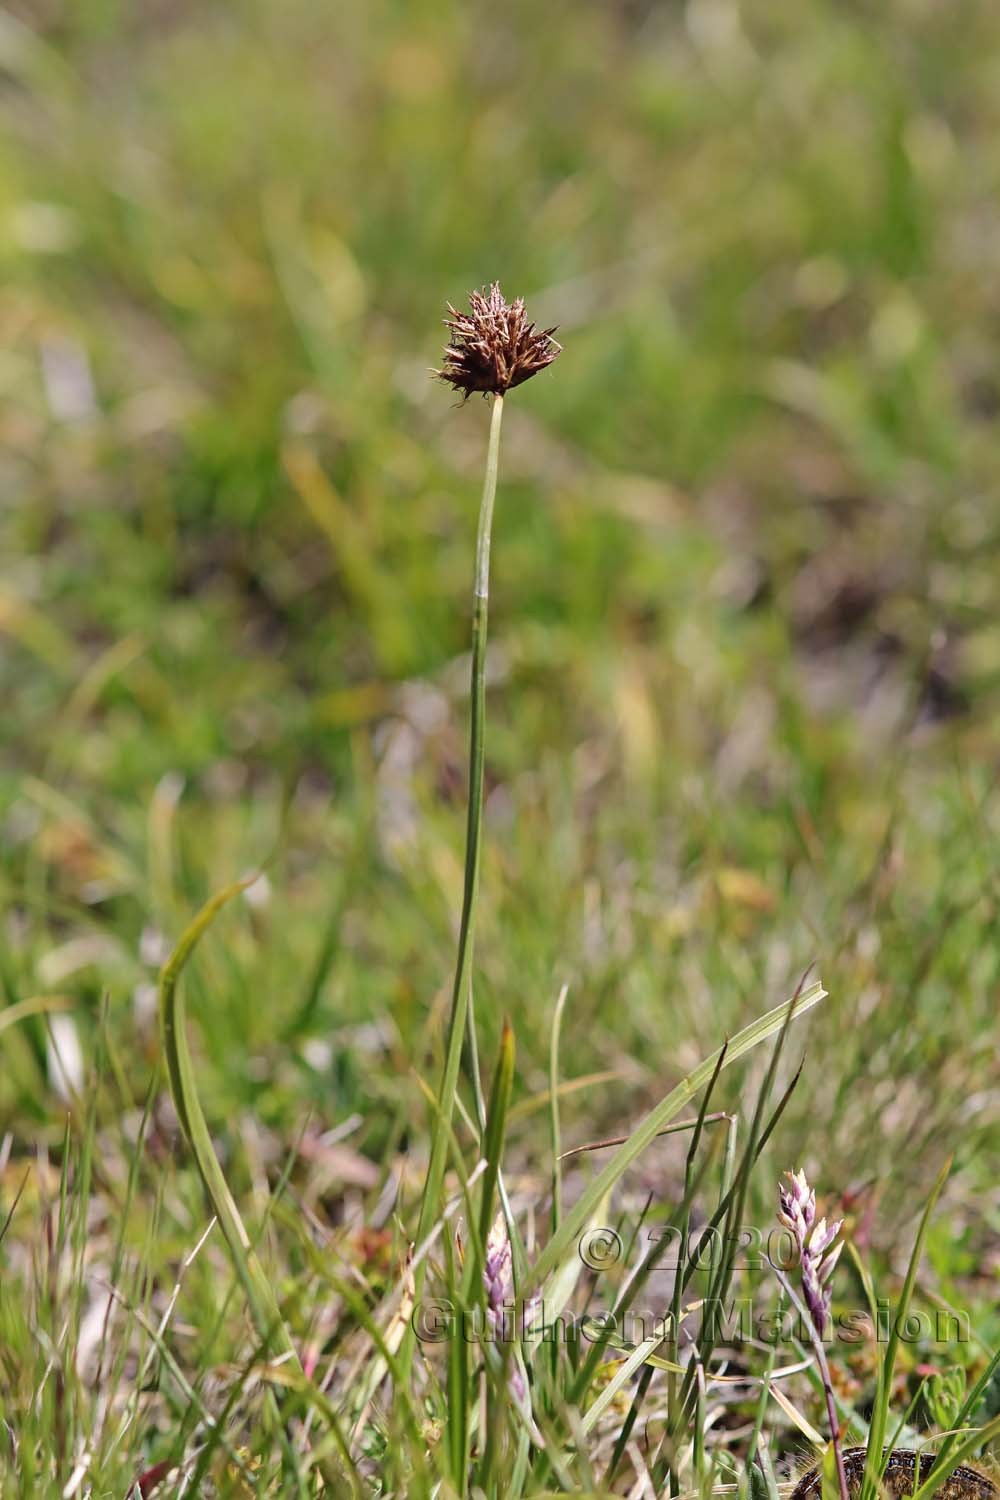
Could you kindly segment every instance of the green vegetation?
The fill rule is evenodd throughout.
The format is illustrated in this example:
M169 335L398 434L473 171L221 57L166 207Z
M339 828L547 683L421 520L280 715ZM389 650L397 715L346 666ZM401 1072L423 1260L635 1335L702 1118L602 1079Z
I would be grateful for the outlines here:
M968 1339L833 1343L828 1353L847 1444L877 1433L911 1448L959 1422L979 1430L947 1444L952 1462L981 1459L999 1408L997 1013L1000 387L996 353L1000 14L986 4L737 0L231 1L20 0L0 10L0 900L0 1497L122 1496L145 1469L181 1465L154 1493L241 1495L626 1495L733 1484L772 1500L805 1436L828 1436L822 1387L803 1341L738 1346L701 1334L707 1381L670 1342L442 1343L407 1336L410 1280L483 1316L494 1199L512 1208L511 1274L569 1316L743 1294L773 1312L775 1277L731 1262L742 1225L771 1231L781 1170L804 1166L828 1217L847 1217L833 1312L867 1308L870 1296L968 1313ZM435 384L445 303L495 278L565 345L558 363L508 399L493 535L482 856L472 977L489 1161L479 1166L477 1104L464 1068L447 1153L447 1225L410 1270L444 1063L463 885L472 571L490 411ZM206 901L250 876L188 957L180 982L190 1059L174 1059L196 1090L236 1216L212 1230L202 1174L173 1110L158 1020L157 974ZM720 1225L685 1290L655 1267L653 1233L703 1231ZM580 1222L617 1228L621 1250L592 1271L576 1249ZM633 1133L653 1108L663 1139L554 1160L554 1151ZM829 996L780 1031L781 1011L811 963ZM935 1181L952 1157L916 1262L910 1258Z

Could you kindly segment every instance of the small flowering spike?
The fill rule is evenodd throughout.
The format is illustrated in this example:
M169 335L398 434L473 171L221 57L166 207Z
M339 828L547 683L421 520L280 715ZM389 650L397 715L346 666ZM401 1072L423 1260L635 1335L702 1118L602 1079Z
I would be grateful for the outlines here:
M514 1291L511 1248L504 1217L501 1212L496 1218L487 1238L483 1277L486 1292L488 1317L494 1325L502 1320L504 1308L513 1301Z
M513 1276L512 1251L504 1216L502 1212L497 1215L487 1238L483 1276L486 1294L487 1316L496 1337L503 1341L511 1339L511 1326L506 1319L513 1308L515 1292ZM523 1375L517 1362L516 1353L508 1373L509 1389L518 1402L524 1401L526 1389Z
M842 1219L827 1225L826 1218L816 1219L816 1197L801 1169L796 1173L785 1173L778 1190L778 1220L792 1232L799 1256L801 1281L805 1308L812 1326L812 1336L825 1396L836 1467L840 1500L851 1500L853 1489L849 1490L840 1438L840 1429L833 1386L823 1344L832 1298L830 1282L843 1245L834 1243L842 1227ZM778 1270L779 1279L801 1310L802 1306L784 1275Z
M488 291L473 291L469 296L470 313L460 312L448 303L449 316L444 322L451 332L451 341L445 349L442 368L433 373L467 396L474 392L491 393L502 396L506 391L530 378L553 362L562 348L552 337L555 326L539 331L527 319L523 297L507 304L498 283L494 282Z
M829 1316L831 1299L829 1284L842 1249L842 1244L833 1245L844 1223L840 1219L828 1225L825 1218L817 1219L815 1193L810 1187L802 1170L797 1173L785 1173L785 1185L779 1185L778 1220L793 1233L799 1255L804 1299L816 1332L821 1338Z

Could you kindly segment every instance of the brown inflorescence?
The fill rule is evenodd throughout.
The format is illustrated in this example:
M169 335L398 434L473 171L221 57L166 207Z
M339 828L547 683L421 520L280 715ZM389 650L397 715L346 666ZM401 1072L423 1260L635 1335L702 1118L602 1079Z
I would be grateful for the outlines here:
M558 357L562 347L552 338L555 327L539 331L527 320L523 297L507 303L497 282L488 289L469 293L469 313L460 312L448 303L449 317L444 321L453 336L445 349L442 368L433 373L467 396L475 392L502 395L548 366Z

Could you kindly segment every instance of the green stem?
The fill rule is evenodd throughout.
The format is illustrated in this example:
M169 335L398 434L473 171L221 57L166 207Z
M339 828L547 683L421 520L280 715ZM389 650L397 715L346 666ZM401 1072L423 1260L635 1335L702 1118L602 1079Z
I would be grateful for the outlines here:
M432 1230L439 1207L464 1039L468 1036L470 1067L476 1092L480 1125L485 1117L472 1012L470 979L478 890L483 793L485 706L485 661L487 636L490 542L497 482L503 397L497 393L493 401L485 475L478 524L472 630L470 769L463 902L444 1070L438 1096L440 1109L433 1133L416 1239L420 1244ZM416 1298L420 1296L426 1263L422 1260L417 1269ZM409 1337L400 1358L408 1364L411 1341Z

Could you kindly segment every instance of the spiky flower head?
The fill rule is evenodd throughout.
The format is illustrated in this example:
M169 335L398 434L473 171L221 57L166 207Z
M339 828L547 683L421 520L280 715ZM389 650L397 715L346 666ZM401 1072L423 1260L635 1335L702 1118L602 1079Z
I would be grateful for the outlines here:
M825 1218L816 1219L816 1197L805 1176L804 1169L796 1173L784 1173L785 1183L779 1186L778 1220L793 1233L799 1256L804 1299L815 1329L821 1338L829 1316L831 1299L830 1281L842 1249L842 1244L833 1245L843 1225L843 1220L834 1221L828 1226Z
M528 321L523 297L507 304L498 283L494 282L488 289L469 293L469 313L460 312L448 303L449 317L444 320L451 333L451 340L444 351L442 368L434 373L467 397L474 392L502 395L548 366L558 357L562 347L552 338L555 326L536 332L535 324Z

